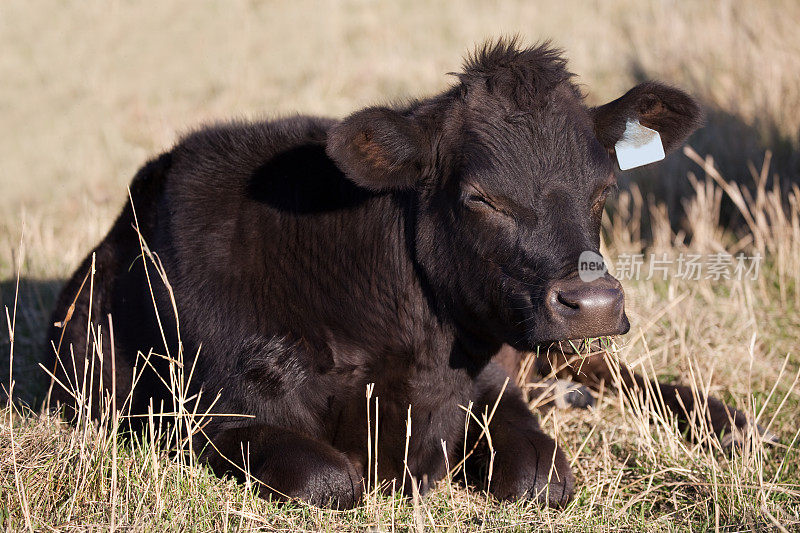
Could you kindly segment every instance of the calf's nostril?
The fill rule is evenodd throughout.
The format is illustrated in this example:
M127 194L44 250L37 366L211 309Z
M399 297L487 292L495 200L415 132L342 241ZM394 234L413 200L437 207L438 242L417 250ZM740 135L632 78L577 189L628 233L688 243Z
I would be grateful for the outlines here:
M580 306L577 299L568 299L565 295L561 293L557 293L557 301L561 304L571 309L575 310L579 310Z

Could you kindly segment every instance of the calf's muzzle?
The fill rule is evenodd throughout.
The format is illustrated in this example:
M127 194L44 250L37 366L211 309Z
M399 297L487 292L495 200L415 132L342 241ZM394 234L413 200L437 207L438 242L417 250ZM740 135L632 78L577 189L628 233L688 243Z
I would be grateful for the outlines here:
M562 340L625 334L630 328L624 309L624 294L620 282L609 274L593 281L585 282L577 276L573 276L551 282L546 294L546 309L551 323L563 338L554 340Z

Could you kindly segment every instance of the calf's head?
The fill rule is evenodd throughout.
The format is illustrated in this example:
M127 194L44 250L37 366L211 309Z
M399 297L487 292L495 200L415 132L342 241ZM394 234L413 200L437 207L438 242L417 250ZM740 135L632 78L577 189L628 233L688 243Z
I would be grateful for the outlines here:
M544 45L520 50L512 40L486 46L468 58L455 86L441 95L400 108L377 107L355 112L329 131L327 152L358 186L408 199L413 222L410 237L416 260L440 308L472 339L508 343L519 349L530 349L543 342L626 333L628 327L621 284L608 274L586 282L578 276L579 257L585 252L599 254L600 224L605 202L616 186L613 148L632 120L659 132L666 151L676 148L703 120L699 106L690 96L672 87L653 82L640 84L618 99L598 107L587 107L560 52Z

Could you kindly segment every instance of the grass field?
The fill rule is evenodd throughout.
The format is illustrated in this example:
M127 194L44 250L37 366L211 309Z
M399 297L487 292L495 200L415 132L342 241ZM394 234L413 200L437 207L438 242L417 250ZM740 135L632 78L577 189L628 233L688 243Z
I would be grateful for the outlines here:
M14 406L0 412L0 525L9 530L88 529L195 530L251 529L298 530L618 530L800 531L800 410L798 338L800 334L800 189L800 4L792 0L736 2L556 2L296 1L167 2L6 0L0 4L0 266L0 296L7 326L0 335L3 393L13 384ZM466 50L488 38L515 32L529 42L550 38L564 49L592 104L612 99L643 78L661 79L685 88L703 100L709 124L660 166L620 175L624 187L604 221L607 255L739 253L764 257L756 280L623 279L632 331L618 340L620 357L642 372L670 381L691 384L751 413L782 440L770 450L755 441L729 455L701 427L697 441L688 443L656 408L604 394L590 411L545 410L541 425L564 445L580 485L574 502L560 512L523 504L502 504L447 480L426 497L407 500L374 491L356 511L334 512L299 505L279 506L256 498L251 489L214 477L187 457L177 458L148 442L119 441L109 425L71 427L37 410L49 382L37 365L51 306L64 279L105 232L126 198L125 186L141 163L202 123L232 117L263 118L298 112L341 116L361 106L429 94L447 87Z

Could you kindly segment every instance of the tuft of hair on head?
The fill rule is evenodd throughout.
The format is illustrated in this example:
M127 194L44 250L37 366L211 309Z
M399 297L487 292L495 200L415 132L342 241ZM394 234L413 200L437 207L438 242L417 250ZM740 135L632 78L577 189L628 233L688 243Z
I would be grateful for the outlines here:
M474 49L464 60L462 72L455 74L467 90L481 84L489 93L510 99L515 105L521 108L533 107L543 103L549 94L559 86L564 86L579 99L583 99L583 94L571 80L576 76L567 69L567 61L562 50L552 45L550 41L543 41L529 47L521 47L519 35L488 41Z

